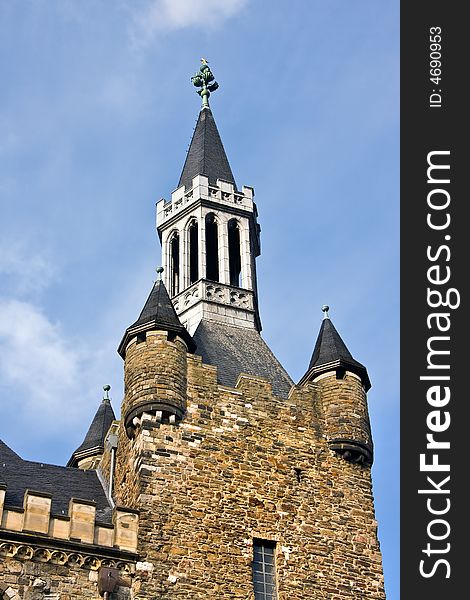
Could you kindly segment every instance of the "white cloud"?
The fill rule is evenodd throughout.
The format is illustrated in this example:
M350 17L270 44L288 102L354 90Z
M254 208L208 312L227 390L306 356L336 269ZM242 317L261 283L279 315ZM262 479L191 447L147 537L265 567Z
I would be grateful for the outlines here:
M2 377L2 385L16 387L22 400L24 409L32 409L34 413L41 413L44 417L56 414L63 420L63 398L69 395L70 391L78 389L81 354L74 345L65 340L59 325L50 322L44 314L31 303L12 299L0 299L0 373Z
M140 3L139 8L133 3L127 5L133 17L134 27L132 33L133 41L138 45L146 45L152 41L158 33L178 30L195 26L201 26L205 29L214 29L218 27L225 21L236 14L247 4L248 0L146 0L143 7Z
M17 296L23 296L33 294L39 292L49 286L57 272L56 266L49 260L45 254L41 254L37 252L30 246L26 242L18 240L17 241L5 239L0 242L0 275L4 277L3 285L7 286L12 295Z

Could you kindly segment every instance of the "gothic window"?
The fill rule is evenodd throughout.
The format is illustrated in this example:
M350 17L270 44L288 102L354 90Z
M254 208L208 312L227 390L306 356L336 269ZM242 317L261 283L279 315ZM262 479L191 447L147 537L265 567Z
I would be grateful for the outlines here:
M229 262L230 283L231 285L240 287L241 261L240 234L239 224L236 219L231 219L228 223L228 240Z
M197 221L193 220L189 226L189 278L190 284L196 282L199 278L198 264L199 260L198 237L198 225Z
M216 221L214 215L211 213L206 216L205 223L206 245L206 278L212 281L219 282L219 262L218 255L219 251L218 246L218 226Z
M255 600L277 600L275 572L275 542L265 540L255 539L253 542L253 574L254 596Z
M171 270L170 268L171 280L170 284L171 290L171 296L178 294L179 290L180 263L179 242L179 236L176 232L172 237L170 243L170 258Z

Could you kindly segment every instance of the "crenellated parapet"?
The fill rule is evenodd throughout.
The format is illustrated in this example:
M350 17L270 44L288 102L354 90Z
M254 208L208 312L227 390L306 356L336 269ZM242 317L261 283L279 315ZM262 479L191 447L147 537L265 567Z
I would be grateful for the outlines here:
M126 563L136 559L139 520L138 511L120 507L114 507L112 515L112 523L107 524L96 520L96 502L75 498L71 498L67 515L51 515L52 495L32 490L25 491L22 508L4 505L7 488L3 486L0 490L0 554L4 553L8 555L53 562L58 561L63 564L70 560L67 556L79 554L82 558L75 559L80 566L92 556L96 557L98 569L103 559L115 559L119 561L119 555Z
M136 421L131 441L123 430L119 440L116 493L128 493L131 484L136 504L141 508L141 538L142 558L149 574L145 586L148 598L169 597L230 598L236 581L239 597L252 598L253 541L260 538L275 541L279 597L288 597L295 579L301 592L296 598L321 598L326 578L317 574L334 570L338 577L331 582L331 595L341 596L342 580L355 578L350 597L383 600L380 575L380 558L370 487L370 470L341 459L330 445L329 430L325 423L321 383L308 381L292 387L286 397L276 396L271 378L240 371L232 385L219 383L217 366L205 364L196 353L187 357L187 397L184 417L179 421L166 421L154 411L143 412ZM135 476L131 481L129 474L131 468Z
M253 200L254 194L253 188L248 186L243 186L241 191L238 191L232 183L217 178L216 184L210 185L208 177L201 175L196 175L192 181L192 188L187 191L183 185L173 192L170 200L161 199L157 204L157 228L160 228L192 210L198 205L205 203L215 202L230 211L234 208L249 213L256 213L256 207Z

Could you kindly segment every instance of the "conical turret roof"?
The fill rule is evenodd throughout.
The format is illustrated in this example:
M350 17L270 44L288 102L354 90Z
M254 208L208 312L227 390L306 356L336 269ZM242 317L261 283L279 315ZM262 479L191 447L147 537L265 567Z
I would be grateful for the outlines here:
M354 359L332 322L330 318L326 315L322 322L309 365L308 370L300 382L305 382L313 376L317 376L322 373L339 368L343 368L357 374L361 379L367 391L371 386L371 384L365 367L361 363Z
M188 351L193 352L196 346L191 336L180 321L169 296L165 286L162 280L157 280L154 285L144 306L137 321L132 324L126 331L117 351L124 359L126 346L130 338L141 332L160 329L173 332L183 338L188 346Z
M236 183L221 140L211 109L207 105L201 109L177 188L184 186L188 189L192 187L192 179L198 175L202 175L207 176L211 185L215 185L217 178L232 183L236 188Z
M66 466L77 466L79 460L88 456L103 454L105 437L112 423L115 419L115 415L112 407L109 398L104 398L101 403L95 415L84 439L81 445L74 451Z

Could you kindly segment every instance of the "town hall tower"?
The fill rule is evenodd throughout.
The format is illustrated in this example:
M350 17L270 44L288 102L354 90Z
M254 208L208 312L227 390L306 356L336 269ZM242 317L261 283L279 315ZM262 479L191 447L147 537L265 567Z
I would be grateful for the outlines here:
M371 480L373 449L366 395L371 385L366 368L354 358L329 317L329 308L324 306L320 329L303 377L295 384L262 338L255 260L260 253L260 230L253 188L236 183L209 104L209 95L219 87L205 59L192 80L203 102L178 184L170 200L157 203L157 230L162 246L162 267L137 319L125 330L118 351L123 360L125 387L120 419L116 419L106 394L84 440L65 467L46 466L51 478L46 484L39 464L25 461L1 443L5 484L0 490L0 592L0 598L24 598L175 600L385 600Z

